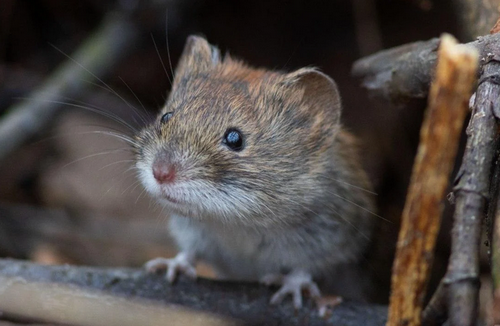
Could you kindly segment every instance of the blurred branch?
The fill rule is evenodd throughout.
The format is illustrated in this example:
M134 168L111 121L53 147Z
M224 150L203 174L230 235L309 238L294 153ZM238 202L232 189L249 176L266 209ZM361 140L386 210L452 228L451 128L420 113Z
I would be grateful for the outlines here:
M138 35L138 29L127 19L128 15L118 12L112 12L105 18L101 27L82 44L80 48L49 77L42 86L30 94L29 99L11 107L0 121L0 138L2 145L0 149L0 160L4 159L14 150L45 127L52 119L59 110L59 105L53 103L65 97L73 97L88 85L85 81L90 74L99 79L104 76L125 56L136 42Z
M461 30L461 34L465 40L472 40L479 36L488 34L491 28L495 23L500 15L500 0L454 0L454 2L459 21L458 25Z
M442 205L450 174L452 170L464 119L467 113L469 99L476 78L478 55L476 50L457 45L456 40L448 35L444 35L438 52L439 62L437 66L436 78L431 87L427 112L421 130L419 146L413 169L412 175L402 219L392 277L392 288L388 321L387 325L394 326L402 325L415 326L421 325L421 314L424 296L432 264L434 248L441 221Z
M57 310L67 306L67 302L72 302L72 308L62 315L67 318L83 318L94 313L96 308L102 319L109 318L103 325L126 325L118 323L125 317L120 314L114 315L116 311L128 311L125 316L130 316L131 312L141 310L133 305L134 300L148 299L150 303L143 306L152 308L168 305L179 305L189 309L206 312L240 320L249 325L342 325L346 326L363 325L384 325L386 317L386 307L346 301L335 308L331 316L326 319L320 318L310 299L304 308L296 312L290 302L275 306L270 305L269 301L273 291L262 285L247 283L224 282L201 279L194 281L182 278L174 285L169 285L162 276L147 274L143 271L135 269L92 268L71 266L46 266L17 260L0 260L0 310L6 313L40 319L49 316L55 316ZM40 311L40 307L30 306L41 303L35 300L30 301L30 296L34 295L28 288L37 289L37 297L44 298L45 316L39 315L33 312ZM72 287L70 291L57 290L57 296L51 296L51 289L58 289L61 284ZM14 291L16 284L26 284L26 292ZM39 282L49 283L49 286L39 286ZM160 312L172 311L168 307ZM58 319L58 323L71 321ZM147 325L139 322L134 325ZM96 290L105 292L91 292Z

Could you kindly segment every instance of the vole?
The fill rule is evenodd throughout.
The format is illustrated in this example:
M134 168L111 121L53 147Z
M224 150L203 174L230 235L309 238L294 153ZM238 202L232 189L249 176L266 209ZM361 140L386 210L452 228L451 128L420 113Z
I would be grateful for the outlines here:
M354 139L340 124L341 102L337 86L331 78L314 68L303 68L289 73L253 68L228 56L222 58L219 50L201 37L189 36L177 67L171 92L157 119L136 136L136 165L141 180L147 191L170 211L169 229L181 252L173 259L158 258L148 262L145 267L150 271L167 268L166 277L171 283L180 271L195 278L195 262L202 259L212 265L220 278L257 281L282 285L270 301L276 304L291 293L296 308L302 305L302 290L308 290L313 297L321 296L315 280L329 275L340 264L356 262L361 258L371 235L374 205L368 179L360 164Z

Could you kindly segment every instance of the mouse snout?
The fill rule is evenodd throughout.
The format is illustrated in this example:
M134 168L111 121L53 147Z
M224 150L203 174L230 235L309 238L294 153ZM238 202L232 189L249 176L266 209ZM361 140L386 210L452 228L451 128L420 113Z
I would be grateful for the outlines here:
M176 170L175 166L167 156L161 155L155 158L153 163L152 168L153 175L159 184L173 183L176 178Z

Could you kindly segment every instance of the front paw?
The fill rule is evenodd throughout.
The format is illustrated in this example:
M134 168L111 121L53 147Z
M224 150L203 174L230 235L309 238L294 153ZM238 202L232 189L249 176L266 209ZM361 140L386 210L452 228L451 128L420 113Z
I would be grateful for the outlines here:
M159 270L166 270L166 278L169 283L173 283L179 273L181 273L193 279L197 278L197 275L192 256L186 253L182 252L173 257L169 259L165 258L158 258L148 261L144 266L147 271L151 273L155 273Z
M273 304L279 304L287 295L292 295L294 307L298 309L302 307L302 290L308 290L311 296L316 299L322 296L316 283L312 280L312 276L308 273L301 271L295 271L286 275L276 274L271 274L264 276L261 280L261 282L267 285L281 285L281 287L272 297L270 303Z

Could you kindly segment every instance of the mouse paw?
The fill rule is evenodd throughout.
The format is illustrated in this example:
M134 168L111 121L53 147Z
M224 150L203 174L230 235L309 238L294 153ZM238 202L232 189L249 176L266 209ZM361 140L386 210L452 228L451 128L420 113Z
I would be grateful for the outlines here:
M166 277L169 283L173 283L175 280L178 273L182 273L194 280L197 276L196 270L193 263L193 255L183 252L181 252L174 257L169 259L165 258L158 258L148 261L144 266L147 271L151 273L166 269Z
M298 309L302 307L302 290L308 290L312 298L319 298L321 295L319 288L313 280L311 274L301 271L295 271L286 275L274 274L265 275L261 280L261 282L267 285L281 285L281 287L272 297L270 303L273 304L279 304L288 295L292 295L294 308Z

